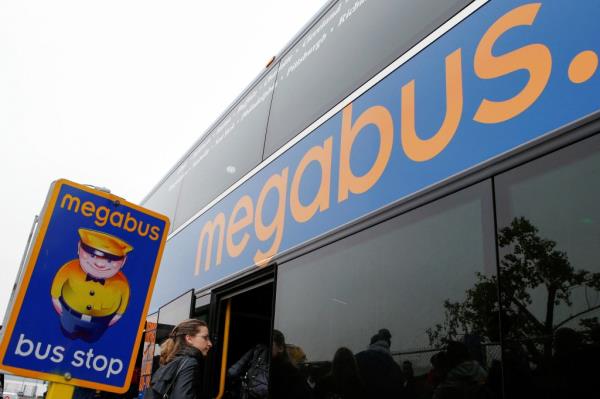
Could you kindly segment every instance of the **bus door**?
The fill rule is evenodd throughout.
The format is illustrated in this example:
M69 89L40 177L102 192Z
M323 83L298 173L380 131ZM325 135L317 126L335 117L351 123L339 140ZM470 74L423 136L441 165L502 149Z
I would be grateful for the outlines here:
M268 365L271 354L271 332L273 324L274 289L274 267L269 267L263 271L247 278L240 279L220 289L213 291L213 298L211 302L211 321L210 326L213 330L213 347L210 359L211 368L207 376L211 382L210 397L223 398L235 398L240 397L243 386L253 382L248 380L247 372L251 366L251 362L258 362L266 367L265 379L268 374Z

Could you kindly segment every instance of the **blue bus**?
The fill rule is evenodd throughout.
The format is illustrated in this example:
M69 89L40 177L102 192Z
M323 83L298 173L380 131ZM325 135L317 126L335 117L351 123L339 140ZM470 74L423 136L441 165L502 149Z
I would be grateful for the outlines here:
M594 0L570 2L551 0L329 0L144 199L143 205L171 217L172 226L152 299L142 371L142 386L150 377L155 347L178 321L192 317L208 320L215 344L204 365L204 390L208 397L241 397L229 369L254 346L285 342L290 361L308 387L304 397L442 398L453 397L573 397L598 391L600 326L600 74L598 70L600 3ZM281 394L271 366L271 397L293 397L293 393Z

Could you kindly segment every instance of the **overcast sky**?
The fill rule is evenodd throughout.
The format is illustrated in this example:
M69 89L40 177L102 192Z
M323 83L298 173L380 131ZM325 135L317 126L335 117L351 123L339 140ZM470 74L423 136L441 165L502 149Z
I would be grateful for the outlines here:
M107 187L115 194L137 204L266 65L324 4L326 0L180 1L91 1L73 0L33 1L8 0L0 2L0 170L1 175L0 216L0 321L4 315L34 217L40 211L51 182L60 177L80 183Z

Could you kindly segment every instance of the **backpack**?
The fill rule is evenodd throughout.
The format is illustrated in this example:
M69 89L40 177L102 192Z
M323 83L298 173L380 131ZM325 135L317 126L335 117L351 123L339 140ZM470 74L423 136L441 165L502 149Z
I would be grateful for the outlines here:
M242 384L241 395L242 399L266 399L268 395L269 375L269 354L267 349L263 346L257 346L255 349L247 371L242 379Z

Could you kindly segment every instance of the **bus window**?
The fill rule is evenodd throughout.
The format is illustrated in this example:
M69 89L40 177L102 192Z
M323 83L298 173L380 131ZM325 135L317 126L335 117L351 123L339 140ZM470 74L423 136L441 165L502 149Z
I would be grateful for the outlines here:
M177 298L161 307L158 312L158 322L159 328L165 331L173 328L180 322L190 318L192 313L193 305L194 291L190 290Z
M250 91L197 146L185 162L185 175L174 221L175 228L183 224L221 193L260 163L266 130L268 112L274 87L276 73L274 69L254 86Z
M210 300L211 296L209 291L206 293L197 295L195 299L195 308L193 314L193 318L198 319L204 321L208 324L209 318L210 304Z
M387 0L383 1L338 1L282 59L277 76L277 88L274 95L264 153L266 158L344 98L409 49L468 4L470 0Z
M168 216L171 221L173 221L175 216L177 203L183 177L182 173L183 169L179 166L173 173L144 200L144 206L147 208ZM172 231L174 224L172 223L169 230Z
M496 298L496 275L490 181L486 181L387 221L281 265L278 270L275 328L283 332L288 343L301 347L306 355L305 372L316 382L330 370L324 364L330 363L338 350L343 347L354 353L366 386L368 397L389 397L401 391L404 384L402 364L411 369L414 378L422 382L416 397L430 397L433 387L426 377L433 370L432 359L449 340L462 341L468 336L469 349L483 366L500 357L497 327L498 309L492 307L472 318L468 305L472 300L483 306ZM369 351L386 352L389 356L378 360L378 354Z
M598 361L600 354L600 210L600 135L591 138L536 160L498 176L495 180L498 209L498 233L499 239L501 296L504 310L503 319L506 397L516 397L523 393L528 397L581 397L596 391L594 384L600 372Z

